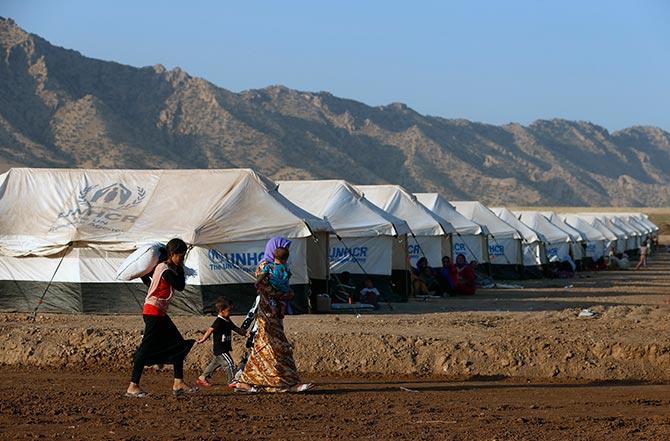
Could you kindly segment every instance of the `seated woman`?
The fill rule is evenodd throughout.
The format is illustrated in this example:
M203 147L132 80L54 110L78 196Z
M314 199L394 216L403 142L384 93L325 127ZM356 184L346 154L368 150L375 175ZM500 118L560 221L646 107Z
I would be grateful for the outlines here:
M441 295L452 294L454 290L457 276L457 271L456 267L452 262L450 256L444 256L442 259L442 267L435 271L436 277L439 287L439 291Z
M608 257L602 256L596 260L593 265L593 270L598 271L604 270L608 268L609 261Z
M411 272L412 276L412 282L415 296L421 296L434 295L439 287L437 282L433 274L433 270L428 265L427 257L421 257L417 262L416 268L413 268Z
M476 290L476 275L475 270L472 264L468 264L464 255L462 254L458 254L456 260L456 283L454 291L456 294L467 295L474 295Z

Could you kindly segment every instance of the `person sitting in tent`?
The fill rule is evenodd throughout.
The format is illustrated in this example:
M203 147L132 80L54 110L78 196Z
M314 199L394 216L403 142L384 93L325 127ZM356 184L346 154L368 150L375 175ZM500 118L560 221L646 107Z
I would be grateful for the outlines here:
M609 262L609 258L606 256L601 256L594 262L593 266L593 270L598 271L604 270L608 268Z
M610 256L610 267L613 269L629 269L631 265L630 262L629 257L627 253L623 253L618 256L614 255Z
M456 260L456 281L454 291L455 294L468 295L474 295L476 291L476 275L474 266L477 264L467 263L466 259L464 254L458 254Z
M438 283L433 274L433 270L428 264L427 257L421 257L417 262L416 267L411 270L413 287L415 296L421 296L434 295L439 288Z
M452 262L450 256L443 256L442 261L442 267L436 271L436 278L438 282L439 287L439 291L441 295L449 294L453 293L455 286L457 275L457 271L456 266Z
M353 303L357 301L356 287L351 283L351 275L347 270L338 275L332 274L335 283L332 285L331 292L331 298L334 303Z
M381 296L380 292L374 285L372 278L368 276L365 280L365 286L360 291L360 302L368 304L373 305L375 309L379 309L379 300Z

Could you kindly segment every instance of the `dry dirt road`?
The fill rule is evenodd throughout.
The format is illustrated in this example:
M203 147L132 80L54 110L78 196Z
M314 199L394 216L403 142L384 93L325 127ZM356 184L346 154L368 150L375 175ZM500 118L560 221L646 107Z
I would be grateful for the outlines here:
M184 399L175 399L169 392L171 382L169 373L147 374L143 385L152 395L142 399L131 399L121 396L128 376L120 373L59 371L3 368L0 372L0 438L5 439L46 438L59 439L218 439L253 440L266 439L309 440L331 439L422 440L460 439L465 440L526 440L606 439L610 441L629 439L670 439L670 385L601 383L597 384L561 383L524 384L504 381L447 382L430 379L415 381L386 378L341 379L319 378L319 388L306 394L256 395L238 395L223 386L201 391Z

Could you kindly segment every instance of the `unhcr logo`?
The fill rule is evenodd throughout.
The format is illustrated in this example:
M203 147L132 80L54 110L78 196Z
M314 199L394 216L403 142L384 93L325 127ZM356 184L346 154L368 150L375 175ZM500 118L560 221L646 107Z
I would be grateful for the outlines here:
M489 245L489 252L490 256L503 256L505 253L505 249L503 245Z
M224 253L214 249L209 249L208 254L210 262L209 266L211 270L223 270L240 269L249 272L254 271L257 265L262 261L265 252L246 252Z
M137 220L136 211L146 199L146 191L143 187L137 186L132 189L122 183L117 182L105 186L97 185L87 185L77 193L76 206L58 213L56 224L52 227L51 231L70 226L80 227L87 226L97 229L115 232L123 231L125 225L131 224Z
M359 247L353 247L349 248L345 247L331 247L330 254L329 258L331 263L342 263L358 261L360 263L365 263L367 259L368 255L368 247L364 246Z
M411 257L417 257L422 254L422 250L420 245L408 245L408 253L410 256Z

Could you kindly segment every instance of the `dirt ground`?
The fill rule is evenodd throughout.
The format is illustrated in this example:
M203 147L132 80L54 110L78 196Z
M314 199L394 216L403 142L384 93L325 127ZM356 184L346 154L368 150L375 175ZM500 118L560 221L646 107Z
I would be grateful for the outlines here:
M548 382L534 384L505 381L446 382L435 379L408 380L389 377L365 378L315 378L319 385L318 389L304 394L258 395L239 395L222 386L200 391L184 399L172 398L170 373L147 374L143 386L152 393L143 399L128 399L121 395L128 376L122 373L2 368L0 372L0 438L5 439L44 438L67 439L234 439L238 440L283 439L287 440L362 439L440 440L445 439L480 440L650 439L670 439L670 385L656 385L604 383L595 384Z
M39 315L35 323L22 314L0 314L0 438L50 437L61 439L148 439L166 437L177 439L347 439L670 439L670 304L670 253L658 252L646 270L585 273L571 280L520 281L523 288L481 290L476 296L397 304L374 313L349 313L288 317L284 326L295 347L296 364L305 377L320 384L316 391L300 395L237 395L221 385L179 401L169 394L170 370L147 369L142 386L152 394L144 399L127 399L121 396L127 382L132 354L141 337L141 316ZM210 317L178 316L174 321L186 337L197 337L212 322ZM210 346L200 345L187 358L187 379L193 379L209 358ZM598 314L592 318L578 318L578 312L589 307ZM234 340L236 358L243 341Z

